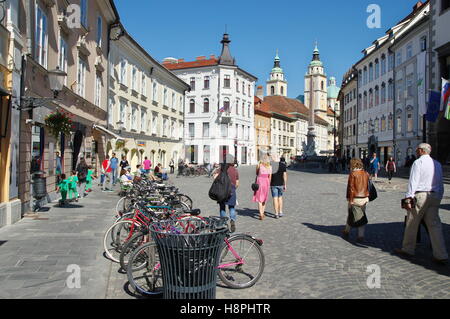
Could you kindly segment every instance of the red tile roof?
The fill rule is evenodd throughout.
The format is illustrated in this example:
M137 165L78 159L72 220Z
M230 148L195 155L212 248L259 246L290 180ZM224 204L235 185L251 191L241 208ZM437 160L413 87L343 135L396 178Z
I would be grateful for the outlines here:
M182 59L175 63L171 62L164 62L162 63L167 69L172 70L184 69L201 67L218 65L218 59L216 58L213 58L209 59L205 59L193 61L185 62Z

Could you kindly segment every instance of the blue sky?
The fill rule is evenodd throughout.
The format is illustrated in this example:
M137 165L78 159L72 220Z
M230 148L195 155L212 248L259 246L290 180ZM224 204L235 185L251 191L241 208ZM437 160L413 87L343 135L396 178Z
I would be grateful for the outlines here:
M359 0L331 1L279 0L275 1L259 0L185 1L115 0L122 22L129 33L156 59L161 62L165 57L183 58L187 61L193 60L198 56L214 54L218 56L221 51L220 41L225 30L225 24L231 40L231 52L240 67L258 77L258 85L264 85L269 76L277 48L288 83L288 95L293 98L303 93L305 72L311 59L315 41L317 40L321 56L327 75L336 77L339 87L343 75L352 65L362 57L361 51L392 26L410 13L417 0ZM381 9L381 29L369 29L365 23L370 14L365 11L370 4L378 4Z

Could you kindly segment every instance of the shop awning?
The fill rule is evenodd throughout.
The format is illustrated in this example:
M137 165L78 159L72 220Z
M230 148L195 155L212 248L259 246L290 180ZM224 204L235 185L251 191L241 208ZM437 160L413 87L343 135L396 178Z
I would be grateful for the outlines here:
M102 126L96 125L95 126L94 124L93 129L98 129L96 130L102 131L102 132L107 134L118 140L120 140L124 141L124 139L118 135Z

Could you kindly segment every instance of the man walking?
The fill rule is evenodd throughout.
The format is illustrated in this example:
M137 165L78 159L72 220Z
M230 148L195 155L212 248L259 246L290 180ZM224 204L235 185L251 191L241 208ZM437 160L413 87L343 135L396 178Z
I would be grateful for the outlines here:
M273 158L274 162L272 164L271 192L272 194L274 210L275 210L276 220L284 216L283 211L283 194L287 189L287 169L285 160L282 156L279 162L275 162L276 158Z
M119 162L118 158L117 158L115 153L113 153L111 159L110 158L110 163L112 178L112 183L115 187L117 181L117 177Z
M375 177L375 181L377 181L378 172L380 168L380 163L376 153L373 153L373 157L370 161L370 172L371 176Z
M405 202L406 204L404 208L407 210L407 219L403 242L402 249L395 249L394 253L411 258L415 252L417 233L422 220L424 220L428 230L433 252L433 261L440 264L446 264L448 259L448 255L446 250L441 221L439 217L439 207L444 194L443 175L442 167L440 163L430 157L431 151L431 145L423 143L417 147L416 151L418 159L412 165L408 187Z
M106 155L106 157L102 164L102 172L104 175L104 179L102 185L102 190L105 191L111 192L112 190L112 170L111 166L110 159L109 155ZM109 188L105 188L105 185L107 180L109 180Z

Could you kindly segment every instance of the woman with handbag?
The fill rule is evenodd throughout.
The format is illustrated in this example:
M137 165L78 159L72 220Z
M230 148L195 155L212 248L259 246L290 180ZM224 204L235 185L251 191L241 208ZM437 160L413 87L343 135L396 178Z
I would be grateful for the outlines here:
M256 172L257 176L256 184L258 184L258 189L254 192L253 201L258 203L259 213L259 219L262 221L265 217L265 209L267 201L270 188L271 178L272 174L272 170L269 158L267 154L263 159L258 165Z
M369 174L364 169L364 165L360 159L355 158L350 161L350 172L348 180L347 189L348 212L347 223L345 228L342 233L344 239L348 239L352 227L358 229L358 233L357 242L362 243L364 240L365 225L368 223L366 215L366 206L369 201Z

